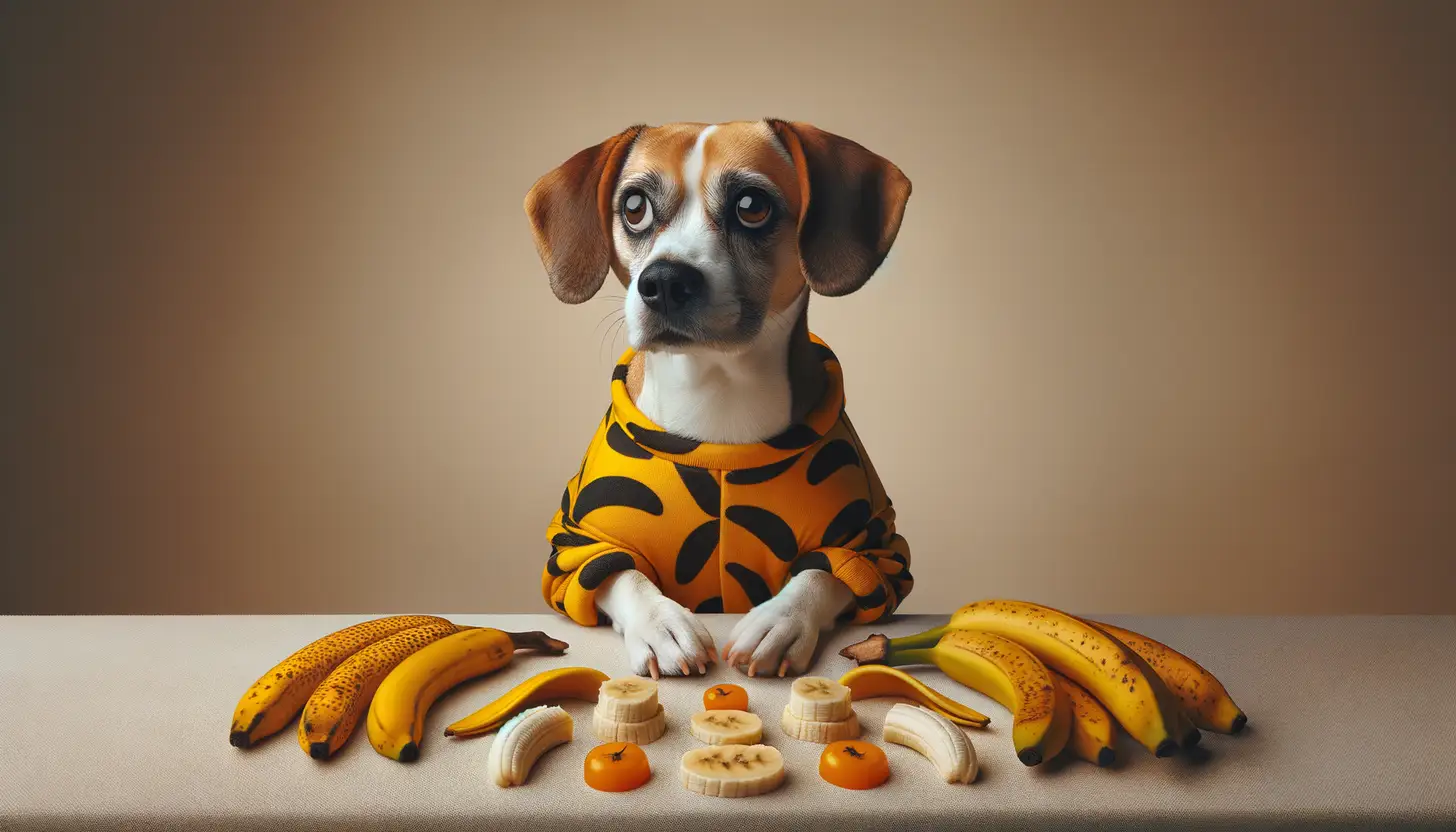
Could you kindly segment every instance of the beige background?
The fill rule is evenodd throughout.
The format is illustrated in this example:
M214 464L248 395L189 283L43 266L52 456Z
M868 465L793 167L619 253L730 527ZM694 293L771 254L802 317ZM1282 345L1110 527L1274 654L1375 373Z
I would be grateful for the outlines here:
M0 612L538 611L545 525L604 405L615 343L600 324L616 300L564 307L549 293L520 204L533 179L574 152L632 123L788 116L852 137L900 164L916 187L889 265L858 295L814 302L810 323L843 357L851 412L895 500L920 580L904 611L943 611L980 596L1016 596L1098 612L1456 612L1456 367L1452 84L1456 3L1142 3L294 3L6 3L0 20L3 174L0 323L6 494L0 513Z

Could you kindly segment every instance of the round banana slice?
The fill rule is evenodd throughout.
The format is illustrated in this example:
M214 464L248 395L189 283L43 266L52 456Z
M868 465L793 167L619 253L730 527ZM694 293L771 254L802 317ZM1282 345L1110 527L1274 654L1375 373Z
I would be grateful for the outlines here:
M654 715L648 719L636 722L623 722L609 719L599 709L593 711L593 731L598 738L605 742L629 742L640 746L649 744L660 738L666 731L665 713L661 705L658 705Z
M846 686L834 680L822 677L806 676L795 680L790 689L789 712L798 719L819 722L837 722L847 719L852 713L852 691Z
M762 738L762 720L756 715L745 710L705 710L694 715L691 720L689 731L692 736L709 745L732 745L736 744L749 745L758 743Z
M858 738L861 733L861 726L857 716L852 711L846 719L835 721L806 720L794 715L787 706L781 717L781 726L784 732L793 738L815 743L824 744Z
M650 720L659 711L658 684L650 679L632 676L609 679L601 684L598 696L596 710L606 720L615 722L634 723Z
M759 744L749 745L731 744L705 747L687 752L681 760L681 780L687 791L708 796L731 798L761 795L777 789L783 782L785 773L782 754L773 747Z

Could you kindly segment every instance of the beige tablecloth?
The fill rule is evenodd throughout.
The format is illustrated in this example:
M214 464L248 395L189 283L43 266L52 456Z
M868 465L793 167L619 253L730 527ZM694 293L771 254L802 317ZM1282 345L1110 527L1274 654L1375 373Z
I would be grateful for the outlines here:
M577 721L576 740L543 758L527 786L503 791L485 781L486 752L493 739L451 740L440 729L537 671L556 665L585 664L616 676L628 672L616 635L608 628L587 630L550 615L453 615L453 620L514 630L541 629L572 644L567 656L546 658L520 654L510 668L448 694L431 713L421 759L407 766L376 755L361 730L336 759L321 763L304 756L290 731L244 752L227 744L228 721L239 694L270 665L311 639L367 616L245 617L3 617L0 628L0 829L353 829L406 830L623 829L627 823L676 832L763 829L828 830L1174 828L1456 828L1456 723L1450 701L1456 686L1456 617L1247 618L1107 618L1182 648L1223 678L1252 721L1241 737L1206 736L1203 756L1159 760L1126 743L1119 766L1105 770L1078 763L1027 770L1011 753L1007 712L928 667L917 675L993 716L992 728L971 733L983 772L972 786L938 783L929 762L900 746L885 745L894 775L883 788L862 793L836 789L816 775L820 747L785 738L774 718L788 698L785 679L747 680L735 671L716 669L709 678L743 683L766 726L765 741L783 750L789 774L785 786L769 796L740 800L706 798L684 792L677 779L677 761L695 743L683 728L708 682L701 678L665 680L660 693L671 725L668 736L646 748L655 773L648 786L626 794L597 794L582 783L582 759L592 746L589 703L566 704ZM851 665L834 652L874 630L900 635L933 626L944 619L909 616L881 627L846 629L829 636L814 672L836 677ZM857 702L869 741L879 742L888 700ZM735 616L706 616L721 645Z

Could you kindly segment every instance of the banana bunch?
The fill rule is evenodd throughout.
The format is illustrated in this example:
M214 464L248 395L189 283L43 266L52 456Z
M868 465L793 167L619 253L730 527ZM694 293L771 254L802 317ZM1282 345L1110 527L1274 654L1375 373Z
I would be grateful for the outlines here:
M1117 725L1156 756L1167 757L1199 743L1200 729L1236 734L1248 720L1218 680L1191 659L1145 636L1033 603L1007 600L984 600L960 608L945 626L893 640L878 634L839 652L863 666L933 664L957 681L996 700L1013 714L1012 738L1019 760L1030 767L1064 753L1103 766L1113 763Z
M600 685L596 707L593 712L593 733L604 742L630 743L640 746L649 744L660 738L666 731L665 712L658 698L658 684L650 679L632 676L606 680Z
M860 736L861 728L859 720L852 707L852 692L850 688L836 681L822 677L806 676L795 680L790 689L790 699L781 716L781 727L788 736L814 743L825 744L854 739Z
M372 713L382 690L407 688L419 678L416 670L404 670L413 658L427 651L446 662L454 656L464 670L479 666L481 674L508 663L515 649L530 648L560 653L568 646L541 633L510 634L488 628L457 625L441 617L425 615L401 615L364 621L325 636L290 654L245 691L233 713L228 742L237 748L247 748L278 732L296 719L298 741L304 752L317 759L327 759L345 744L366 712ZM496 658L467 660L467 645L493 644Z

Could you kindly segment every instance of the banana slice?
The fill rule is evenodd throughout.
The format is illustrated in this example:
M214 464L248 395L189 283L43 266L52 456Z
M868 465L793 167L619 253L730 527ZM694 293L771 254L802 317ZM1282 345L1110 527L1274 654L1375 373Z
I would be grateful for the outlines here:
M977 761L973 745L962 729L941 714L922 706L898 703L891 707L886 717L883 732L884 741L909 747L932 761L946 783L971 783L977 775Z
M799 719L817 722L837 722L847 719L852 713L852 690L834 680L822 677L805 676L795 680L791 687L788 709L791 714Z
M499 787L519 786L526 782L531 770L542 755L553 747L570 742L574 732L573 720L565 710L558 706L538 706L521 712L503 725L491 746L488 757L489 778Z
M655 713L648 719L635 722L616 721L609 718L599 709L593 711L593 733L604 742L629 742L640 746L649 744L660 738L666 731L665 713L661 705L657 705Z
M681 780L687 791L708 796L731 798L756 796L770 792L782 785L785 772L781 753L773 747L759 744L749 745L732 744L696 749L686 753L681 760Z
M632 676L609 679L602 683L599 691L596 710L606 721L626 723L637 723L651 720L660 710L657 683L650 679Z
M762 721L758 716L746 711L726 710L708 710L697 713L692 717L689 731L692 736L709 745L750 745L758 743L762 738Z
M861 726L857 716L852 711L847 718L835 721L823 721L802 719L791 712L790 707L786 706L781 719L781 726L785 733L796 739L823 744L858 738L861 732Z

